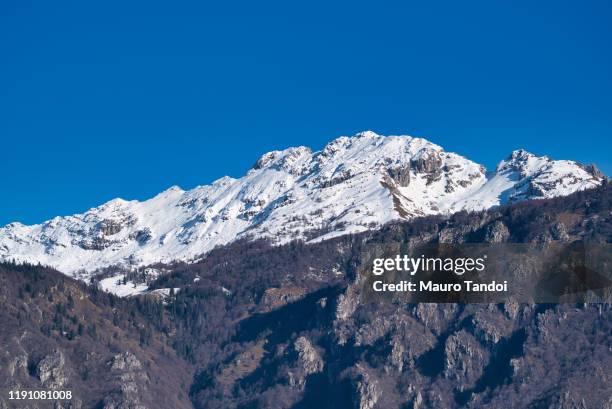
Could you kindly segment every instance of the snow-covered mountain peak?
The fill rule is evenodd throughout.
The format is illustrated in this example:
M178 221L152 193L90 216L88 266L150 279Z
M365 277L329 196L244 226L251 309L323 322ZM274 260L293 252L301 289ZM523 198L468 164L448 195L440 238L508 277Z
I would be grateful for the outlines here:
M498 165L496 172L487 177L484 167L457 154L446 151L426 139L407 136L381 136L370 130L353 135L336 138L319 151L313 153L308 147L295 147L265 153L243 177L236 179L226 176L206 185L187 190L174 186L145 201L115 199L81 214L55 218L39 225L27 226L15 222L0 229L0 258L43 263L72 274L117 264L133 266L198 258L216 246L241 238L266 237L279 244L293 239L320 240L343 234L371 229L393 220L454 211L483 209L513 201L556 196L595 186L605 177L594 168L569 161L554 161L546 157L538 157L523 150L516 151Z
M509 160L516 160L520 161L523 160L527 160L532 157L535 157L536 155L524 149L517 149L513 151L512 151L510 155L508 157Z
M497 172L512 171L517 171L525 175L532 173L549 163L552 162L550 158L546 156L537 156L523 149L515 150L505 159L499 163L496 169Z
M591 188L601 184L605 177L594 165L585 166L577 162L566 160L554 160L546 156L537 156L523 149L513 151L506 159L499 162L495 172L489 175L487 183L472 195L454 204L453 209L485 209L502 204L531 199L539 199L567 195L576 191Z
M256 170L274 166L282 168L285 164L289 163L290 164L295 162L304 157L309 156L312 152L310 148L302 146L297 147L292 147L282 150L276 150L265 153L259 158L253 167Z
M357 138L377 138L382 136L371 130L366 130L357 133L352 137Z
M547 156L537 156L523 149L513 151L505 160L501 160L496 169L496 173L501 173L518 172L521 178L532 177L540 177L547 175L554 179L562 176L569 175L576 177L578 179L601 179L605 176L593 165L584 165L574 161L566 160L554 160Z
M172 186L165 191L168 192L177 192L181 193L185 191L178 185L174 185Z

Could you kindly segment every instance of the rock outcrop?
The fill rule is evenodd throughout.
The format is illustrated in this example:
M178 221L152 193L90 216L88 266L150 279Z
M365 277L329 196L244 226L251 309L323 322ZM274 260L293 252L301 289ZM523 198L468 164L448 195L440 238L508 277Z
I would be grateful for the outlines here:
M68 383L68 374L65 365L65 355L59 350L57 350L46 356L40 361L36 367L36 373L43 387L53 390L60 390Z

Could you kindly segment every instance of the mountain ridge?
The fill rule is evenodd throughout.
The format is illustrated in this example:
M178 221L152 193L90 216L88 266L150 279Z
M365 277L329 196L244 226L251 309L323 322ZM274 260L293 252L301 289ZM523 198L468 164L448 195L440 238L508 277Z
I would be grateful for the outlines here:
M408 220L417 217L435 214L448 214L462 210L481 210L523 200L561 196L596 186L606 179L593 165L586 166L573 161L551 159L546 156L539 157L524 150L515 150L490 173L484 167L460 155L450 152L425 139L408 136L383 136L366 130L351 137L340 136L316 152L303 146L268 152L261 156L242 178L223 177L210 184L187 190L174 186L145 201L114 199L80 214L55 218L40 224L27 226L14 222L0 229L0 260L25 261L49 265L71 275L119 264L130 267L179 260L192 260L218 246L245 237L266 238L281 244L294 239L323 240L340 235L364 231L398 219Z

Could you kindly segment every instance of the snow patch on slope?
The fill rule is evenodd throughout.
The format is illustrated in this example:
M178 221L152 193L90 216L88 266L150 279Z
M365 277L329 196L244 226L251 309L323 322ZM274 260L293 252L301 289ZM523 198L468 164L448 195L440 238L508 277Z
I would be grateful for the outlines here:
M121 274L100 280L98 287L103 291L111 293L120 297L125 297L137 295L145 293L148 289L148 285L143 283L139 284L136 284L130 281L125 281L125 275Z

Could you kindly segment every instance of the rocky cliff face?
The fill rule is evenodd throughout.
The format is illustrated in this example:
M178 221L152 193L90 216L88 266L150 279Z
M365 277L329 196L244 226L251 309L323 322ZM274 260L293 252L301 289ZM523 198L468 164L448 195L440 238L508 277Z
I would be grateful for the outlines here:
M197 258L217 246L243 238L268 238L278 245L294 239L317 240L374 229L393 220L407 220L427 215L452 213L459 210L478 210L527 199L554 197L593 187L606 179L596 168L569 161L557 161L516 150L490 174L481 166L459 155L451 153L424 139L405 136L381 136L371 132L364 132L351 137L338 137L316 153L303 146L265 153L247 174L239 179L224 177L211 184L186 191L175 186L144 202L117 199L78 215L55 218L39 225L29 226L13 223L0 229L0 259L34 262L52 266L70 275L88 278L86 272L116 264L130 267Z
M609 304L432 304L382 304L362 302L357 279L359 272L351 255L355 250L358 258L364 250L360 243L372 241L379 243L402 240L467 242L472 241L538 243L545 237L549 242L563 221L566 240L603 243L611 241L610 186L598 190L551 201L529 202L492 211L468 215L458 214L448 219L434 217L413 223L390 225L371 235L367 233L351 239L343 238L294 249L300 258L307 258L312 247L324 259L332 249L338 257L335 263L326 258L326 263L337 266L346 274L338 281L315 280L310 273L317 267L292 269L291 279L308 290L299 298L245 318L229 339L230 348L247 349L255 342L265 342L265 352L254 373L259 375L237 381L232 391L217 396L215 385L219 373L215 363L210 363L202 370L208 382L196 382L192 398L196 407L272 407L280 401L283 407L308 408L532 408L536 407L591 408L609 407L608 378L602 375L610 363L612 309ZM279 273L278 280L285 280L283 266L270 261L267 267ZM207 263L218 265L214 258L225 259L231 251L221 254L213 253ZM242 271L238 263L228 266L233 272ZM249 258L249 265L257 264L257 256Z

